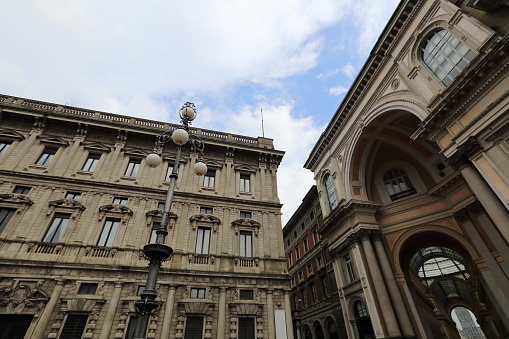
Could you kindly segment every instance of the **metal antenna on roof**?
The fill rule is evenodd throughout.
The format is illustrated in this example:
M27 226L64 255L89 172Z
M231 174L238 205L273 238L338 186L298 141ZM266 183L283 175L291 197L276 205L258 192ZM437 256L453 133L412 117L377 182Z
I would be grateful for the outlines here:
M261 114L262 130L262 137L264 137L264 131L263 116L263 111L261 107L260 112L261 110Z

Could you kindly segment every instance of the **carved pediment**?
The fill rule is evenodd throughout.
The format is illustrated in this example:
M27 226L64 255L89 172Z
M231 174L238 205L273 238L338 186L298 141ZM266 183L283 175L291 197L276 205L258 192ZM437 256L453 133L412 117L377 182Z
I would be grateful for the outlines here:
M239 218L241 219L234 220L231 224L235 229L235 234L238 234L240 228L247 229L253 229L256 237L257 236L258 236L259 229L262 225L260 223L252 219L248 218Z
M178 302L179 313L192 314L208 315L212 315L214 308L215 304L212 300L208 301L183 301Z
M22 134L16 131L1 129L0 132L0 138L4 140L24 140L25 138Z
M32 205L33 201L26 196L27 195L11 193L9 194L0 194L0 202L8 202L22 204Z
M262 304L252 303L241 303L235 302L229 304L230 310L232 314L237 316L242 315L253 315L257 316L262 314L263 309L263 305Z
M111 147L108 146L102 143L94 142L84 142L82 144L85 149L94 151L103 152L111 152Z
M218 218L212 215L206 214L198 214L190 217L189 220L192 222L200 222L213 223L220 224L221 222L222 221Z
M86 207L80 202L76 200L72 199L61 199L57 200L51 201L49 203L49 207L47 212L47 216L51 215L55 210L56 208L59 209L70 209L72 213L72 218L75 219L80 213L86 209Z
M163 210L161 209L155 209L157 210L153 210L146 212L147 221L147 225L151 225L154 220L154 218L157 219L161 219L163 215ZM168 228L172 228L178 218L178 216L174 213L170 211L168 217Z
M103 219L106 214L113 215L120 215L122 218L122 222L125 224L128 220L133 214L132 210L126 206L117 204L110 204L108 205L104 205L100 207L99 208L99 222Z
M251 166L243 165L235 165L234 167L236 171L248 172L255 173L257 172L257 168Z
M86 208L82 203L76 200L72 199L58 199L60 200L49 201L49 206L68 208L76 209L85 210Z
M123 150L124 153L133 156L145 157L150 153L146 151L146 150L138 148L129 147L125 147Z
M66 306L68 312L91 312L95 310L100 309L105 302L104 298L98 297L95 298L91 297L84 298L76 297L74 298L64 298L62 299L64 303L63 306L64 308Z
M29 283L21 282L14 287L10 286L0 288L0 308L5 308L4 311L8 313L19 313L23 311L26 312L26 308L33 308L36 310L42 309L49 299L48 294L39 288L43 281L34 281Z
M67 146L70 144L65 139L57 137L38 137L40 142L44 144L46 144L58 146Z
M207 225L211 225L213 227L213 231L216 232L217 228L217 226L221 224L221 220L218 218L212 215L206 214L197 214L192 216L188 219L191 221L192 229L195 230L198 223Z
M205 160L205 165L206 164L208 168L222 168L223 166L223 164L216 161L211 160L207 160L206 162Z

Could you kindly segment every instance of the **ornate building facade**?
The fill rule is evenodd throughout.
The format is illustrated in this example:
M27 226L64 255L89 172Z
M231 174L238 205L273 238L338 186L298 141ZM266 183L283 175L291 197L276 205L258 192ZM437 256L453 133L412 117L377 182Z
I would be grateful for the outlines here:
M319 231L331 254L348 338L460 338L451 316L451 309L461 305L473 312L487 338L505 338L509 336L509 113L509 8L506 1L434 0L402 0L386 26L365 64L306 161L305 167L314 172L323 221Z
M291 276L290 291L290 296L294 326L294 332L297 338L318 338L337 339L346 337L345 325L339 300L339 296L333 268L332 258L328 249L327 239L321 239L319 229L324 225L316 187L314 185L306 195L302 203L283 229L288 271Z
M170 174L175 158L175 147L168 143L162 148L163 165L156 168L145 166L145 158L152 150L158 133L176 129L176 125L0 95L0 338L132 338L136 316L134 304L143 290L147 275L147 261L141 257L141 248L152 241L163 209ZM156 292L161 305L150 319L147 338L293 338L281 223L276 174L283 152L274 149L272 139L247 137L193 128L192 133L203 138L208 171L202 178L189 173L199 154L189 146L184 148L172 206L166 243L173 248L173 256L161 266Z

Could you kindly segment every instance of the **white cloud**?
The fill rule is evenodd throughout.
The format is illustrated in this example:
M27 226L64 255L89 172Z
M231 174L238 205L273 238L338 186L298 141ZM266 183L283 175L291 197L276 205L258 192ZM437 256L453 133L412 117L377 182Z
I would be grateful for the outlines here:
M336 86L338 87L330 88L329 90L329 94L335 96L339 96L348 91L348 88L341 86Z
M351 79L356 75L356 71L354 67L350 64L348 64L341 69L341 70L347 77Z
M303 168L304 163L324 127L325 126L317 126L312 117L294 117L293 108L293 103L281 101L275 104L260 102L253 105L247 105L240 107L235 115L229 112L213 113L226 117L231 116L227 130L232 133L244 135L261 135L261 120L260 107L263 111L265 137L274 139L275 149L286 151L278 171L278 191L280 199L283 204L283 225L291 216L311 186L315 184L312 173L308 170Z
M315 77L321 80L324 80L338 73L339 73L340 69L338 68L331 70L325 73L321 73Z

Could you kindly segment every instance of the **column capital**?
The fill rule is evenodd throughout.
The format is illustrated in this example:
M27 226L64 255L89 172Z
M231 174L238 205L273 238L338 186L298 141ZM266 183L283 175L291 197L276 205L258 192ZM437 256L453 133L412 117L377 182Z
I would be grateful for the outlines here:
M471 165L470 158L475 155L482 151L482 147L477 141L477 140L473 135L467 139L465 143L458 147L456 152L448 160L450 165L457 170L460 170L466 167Z

